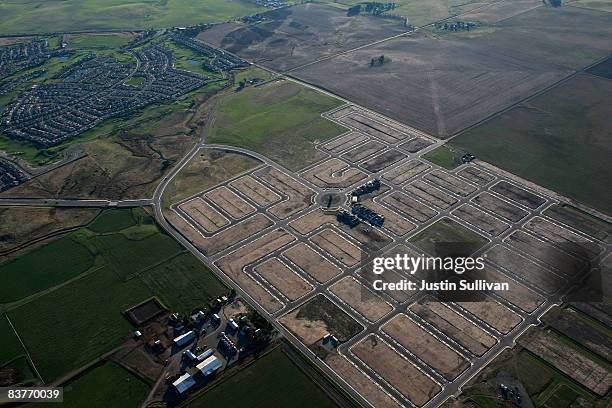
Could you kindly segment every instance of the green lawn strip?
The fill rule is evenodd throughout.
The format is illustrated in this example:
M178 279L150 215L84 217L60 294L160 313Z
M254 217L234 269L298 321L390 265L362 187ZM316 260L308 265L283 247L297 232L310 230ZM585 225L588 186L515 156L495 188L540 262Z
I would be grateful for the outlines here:
M333 401L304 374L281 350L277 348L218 385L203 394L185 406L192 408L207 407L230 407L269 408L273 400L273 406L280 407L304 408L308 407L327 408L337 407Z
M59 284L83 273L94 265L94 255L85 247L68 235L43 246L39 247L24 255L0 264L0 271L4 284L0 286L0 303L6 303L13 302Z
M72 48L90 49L95 48L103 48L114 49L119 48L127 44L130 40L129 36L114 34L109 34L101 35L95 34L97 35L81 35L70 40L67 44Z
M443 145L423 155L422 158L423 158L446 169L451 170L457 167L462 164L461 158L465 152L449 146L447 145Z
M329 139L345 131L344 127L321 117L322 113L340 105L341 101L305 87L289 82L288 81L270 83L257 87L248 87L240 92L229 95L219 105L215 113L215 119L208 138L209 143L227 144L249 149L265 155L292 170L300 169L318 158L314 146L315 142Z
M19 307L10 311L9 315L32 357L43 378L47 381L58 377L91 361L121 343L133 328L120 312L154 295L139 280L121 281L111 268L104 268L94 273L86 276Z
M470 394L467 400L468 401L472 402L481 408L494 408L501 407L500 402L496 395L480 394Z
M167 305L172 305L173 309L182 313L188 313L199 307L207 305L209 301L226 293L228 289L211 271L196 258L188 253L184 253L143 273L139 277L162 302Z
M108 407L119 408L131 408L139 406L146 396L149 388L147 384L114 362L107 362L102 365L97 366L75 380L64 386L64 401L61 407L73 407L104 408Z
M25 353L19 340L8 320L6 315L4 313L0 315L0 337L0 366L1 366L18 357L25 354Z

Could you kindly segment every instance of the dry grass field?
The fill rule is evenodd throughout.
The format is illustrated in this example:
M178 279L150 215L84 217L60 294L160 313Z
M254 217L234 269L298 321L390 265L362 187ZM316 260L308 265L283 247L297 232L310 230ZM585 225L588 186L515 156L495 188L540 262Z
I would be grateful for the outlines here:
M365 16L356 16L348 17L345 10L316 3L308 3L288 8L280 9L265 13L267 20L261 23L252 25L237 23L228 23L214 26L198 35L202 40L224 48L245 58L253 60L273 69L283 71L319 59L323 57L406 31L402 21Z
M567 75L568 69L537 60L510 56L497 51L492 47L457 39L440 37L432 34L420 33L357 50L295 71L294 75L311 83L317 84L355 102L438 137L445 138L528 96L538 89L542 89ZM370 60L383 54L389 61L382 65L370 66Z

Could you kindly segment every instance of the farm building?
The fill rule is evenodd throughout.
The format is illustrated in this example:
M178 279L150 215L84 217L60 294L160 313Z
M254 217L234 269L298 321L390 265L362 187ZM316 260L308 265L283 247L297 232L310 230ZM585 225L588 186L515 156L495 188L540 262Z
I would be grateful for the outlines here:
M185 392L190 388L196 383L192 376L190 374L186 373L185 373L172 383L178 393L181 394Z
M181 347L187 344L192 341L195 337L195 335L194 331L189 331L177 337L173 340L175 346L180 347Z
M210 356L200 363L196 367L202 374L206 376L211 374L221 367L222 365L221 361L215 356Z

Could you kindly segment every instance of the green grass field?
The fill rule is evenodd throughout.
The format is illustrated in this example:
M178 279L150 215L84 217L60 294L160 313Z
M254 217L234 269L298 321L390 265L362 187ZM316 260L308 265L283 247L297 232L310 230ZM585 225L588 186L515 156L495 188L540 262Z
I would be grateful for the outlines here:
M120 366L112 362L108 362L104 364L96 367L74 381L64 386L64 401L61 407L75 407L104 408L108 407L125 408L130 408L138 406L145 398L149 388L147 384Z
M114 49L122 47L130 42L131 36L128 35L112 34L106 35L79 35L69 40L68 44L71 48L82 49Z
M0 333L3 333L0 337L0 366L2 366L8 362L25 353L18 339L8 321L6 315L2 314L0 316Z
M77 31L109 29L120 29L131 30L194 25L200 23L219 22L241 16L254 14L266 9L256 6L253 2L237 0L175 0L153 1L121 0L52 0L34 3L2 0L0 4L0 14L3 18L0 22L0 34L68 32Z
M59 284L84 272L94 265L94 255L90 253L87 247L74 240L71 236L67 236L35 249L24 256L0 264L0 274L8 284L0 286L0 303L7 303L15 301Z
M22 255L17 261L29 266L30 274L36 274L37 279L28 279L12 273L5 286L34 296L8 306L8 314L24 342L43 378L49 381L93 360L101 354L112 349L128 337L134 328L121 313L127 309L153 296L159 297L171 310L185 313L208 304L211 299L227 292L227 288L215 277L211 271L168 236L159 231L152 217L141 209L117 209L104 212L90 224L64 237ZM8 360L22 353L21 348L10 336L3 336L0 361ZM93 265L86 274L63 285L58 285L83 271L83 265L75 267L75 255L83 250ZM105 220L117 229L104 228L102 233L95 232ZM3 333L10 333L7 321L3 320L0 324ZM66 242L79 246L70 248ZM47 291L35 293L37 289Z
M408 240L431 255L438 256L451 256L454 252L458 250L466 254L462 256L468 256L482 246L488 241L485 238L448 218L443 218Z
M503 169L607 213L612 215L612 190L609 186L612 178L612 168L609 164L612 151L609 135L612 130L609 114L612 104L609 96L612 92L612 82L608 79L583 75L578 76L516 107L453 139L450 144L469 151L481 158Z
M217 143L243 147L263 154L292 170L300 169L318 158L313 143L331 138L345 131L345 128L321 117L322 113L340 105L341 101L310 89L284 81L271 83L258 87L249 87L240 92L229 95L220 104L215 115L215 120L208 138L208 143Z
M190 408L211 407L232 407L267 408L271 406L280 407L305 408L309 407L326 408L336 407L335 403L324 394L280 349L276 349L186 405Z
M457 148L451 148L447 145L442 145L431 151L421 156L425 159L446 169L451 170L462 164L461 158L464 152L456 149Z

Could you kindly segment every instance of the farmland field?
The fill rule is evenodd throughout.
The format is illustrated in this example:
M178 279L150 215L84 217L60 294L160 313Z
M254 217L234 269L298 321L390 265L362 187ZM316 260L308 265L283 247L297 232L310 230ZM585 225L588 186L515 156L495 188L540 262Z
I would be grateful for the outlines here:
M0 13L3 17L0 27L0 34L67 32L102 29L128 29L133 30L160 27L184 26L210 22L223 21L239 16L253 14L266 9L247 1L209 0L171 0L160 2L145 2L133 0L68 0L60 1L55 0L39 3L35 6L27 2L0 1Z
M38 275L52 267L59 269L44 280L39 279L27 282L44 282L45 286L35 287L19 280L19 275L14 275L12 287L27 291L32 297L8 306L8 314L31 354L35 364L45 380L53 379L90 361L121 343L129 334L132 327L121 312L153 296L160 298L168 308L185 313L207 304L210 299L226 292L225 286L203 265L168 236L159 231L151 216L141 209L105 211L89 228L82 228L69 236L52 242L27 253L17 261L31 264L30 270ZM74 248L66 247L66 242L82 247L90 263L96 262L87 272L63 285L50 281L50 276L57 275L66 279L65 274L77 275L83 268L67 267L77 262ZM97 234L90 229L99 229L100 218L108 221L118 229ZM41 254L65 257L58 260L46 260ZM61 267L65 268L64 275L60 275Z
M186 405L190 408L211 407L229 407L233 406L240 407L247 406L251 408L268 408L274 400L273 406L303 408L309 407L328 408L336 407L336 404L303 373L281 350L278 348L243 369L239 372Z
M304 87L285 81L280 81L257 87L251 87L227 97L219 106L207 142L225 144L242 147L261 153L290 169L297 170L319 158L321 153L314 150L314 143L332 138L347 129L321 117L322 113L340 105L341 101Z
M0 366L1 366L20 355L25 354L25 353L18 339L4 314L0 315L0 332L3 333L0 337Z
M296 70L292 74L299 78L332 91L343 97L438 137L446 138L504 108L559 80L570 73L569 69L538 60L512 56L496 51L493 47L453 37L440 36L425 32L420 32L409 36L388 41L354 51ZM387 60L384 64L371 65L371 59L382 56Z
M451 145L470 151L480 158L513 173L612 215L612 190L608 188L612 173L608 160L612 155L612 145L608 137L612 128L608 113L612 106L609 96L612 92L612 83L607 79L584 75L578 76L464 133L452 140Z
M63 407L81 407L86 406L92 408L102 408L106 407L127 408L134 407L138 405L143 401L147 394L148 388L147 384L118 365L112 362L108 362L94 368L70 383L64 386L64 398Z
M242 24L233 22L214 26L199 34L199 38L216 46L224 48L245 58L255 60L272 69L283 71L343 51L406 31L402 20L393 20L369 16L347 16L347 12L340 8L314 3L309 3L271 11L264 14L267 20L253 25Z

